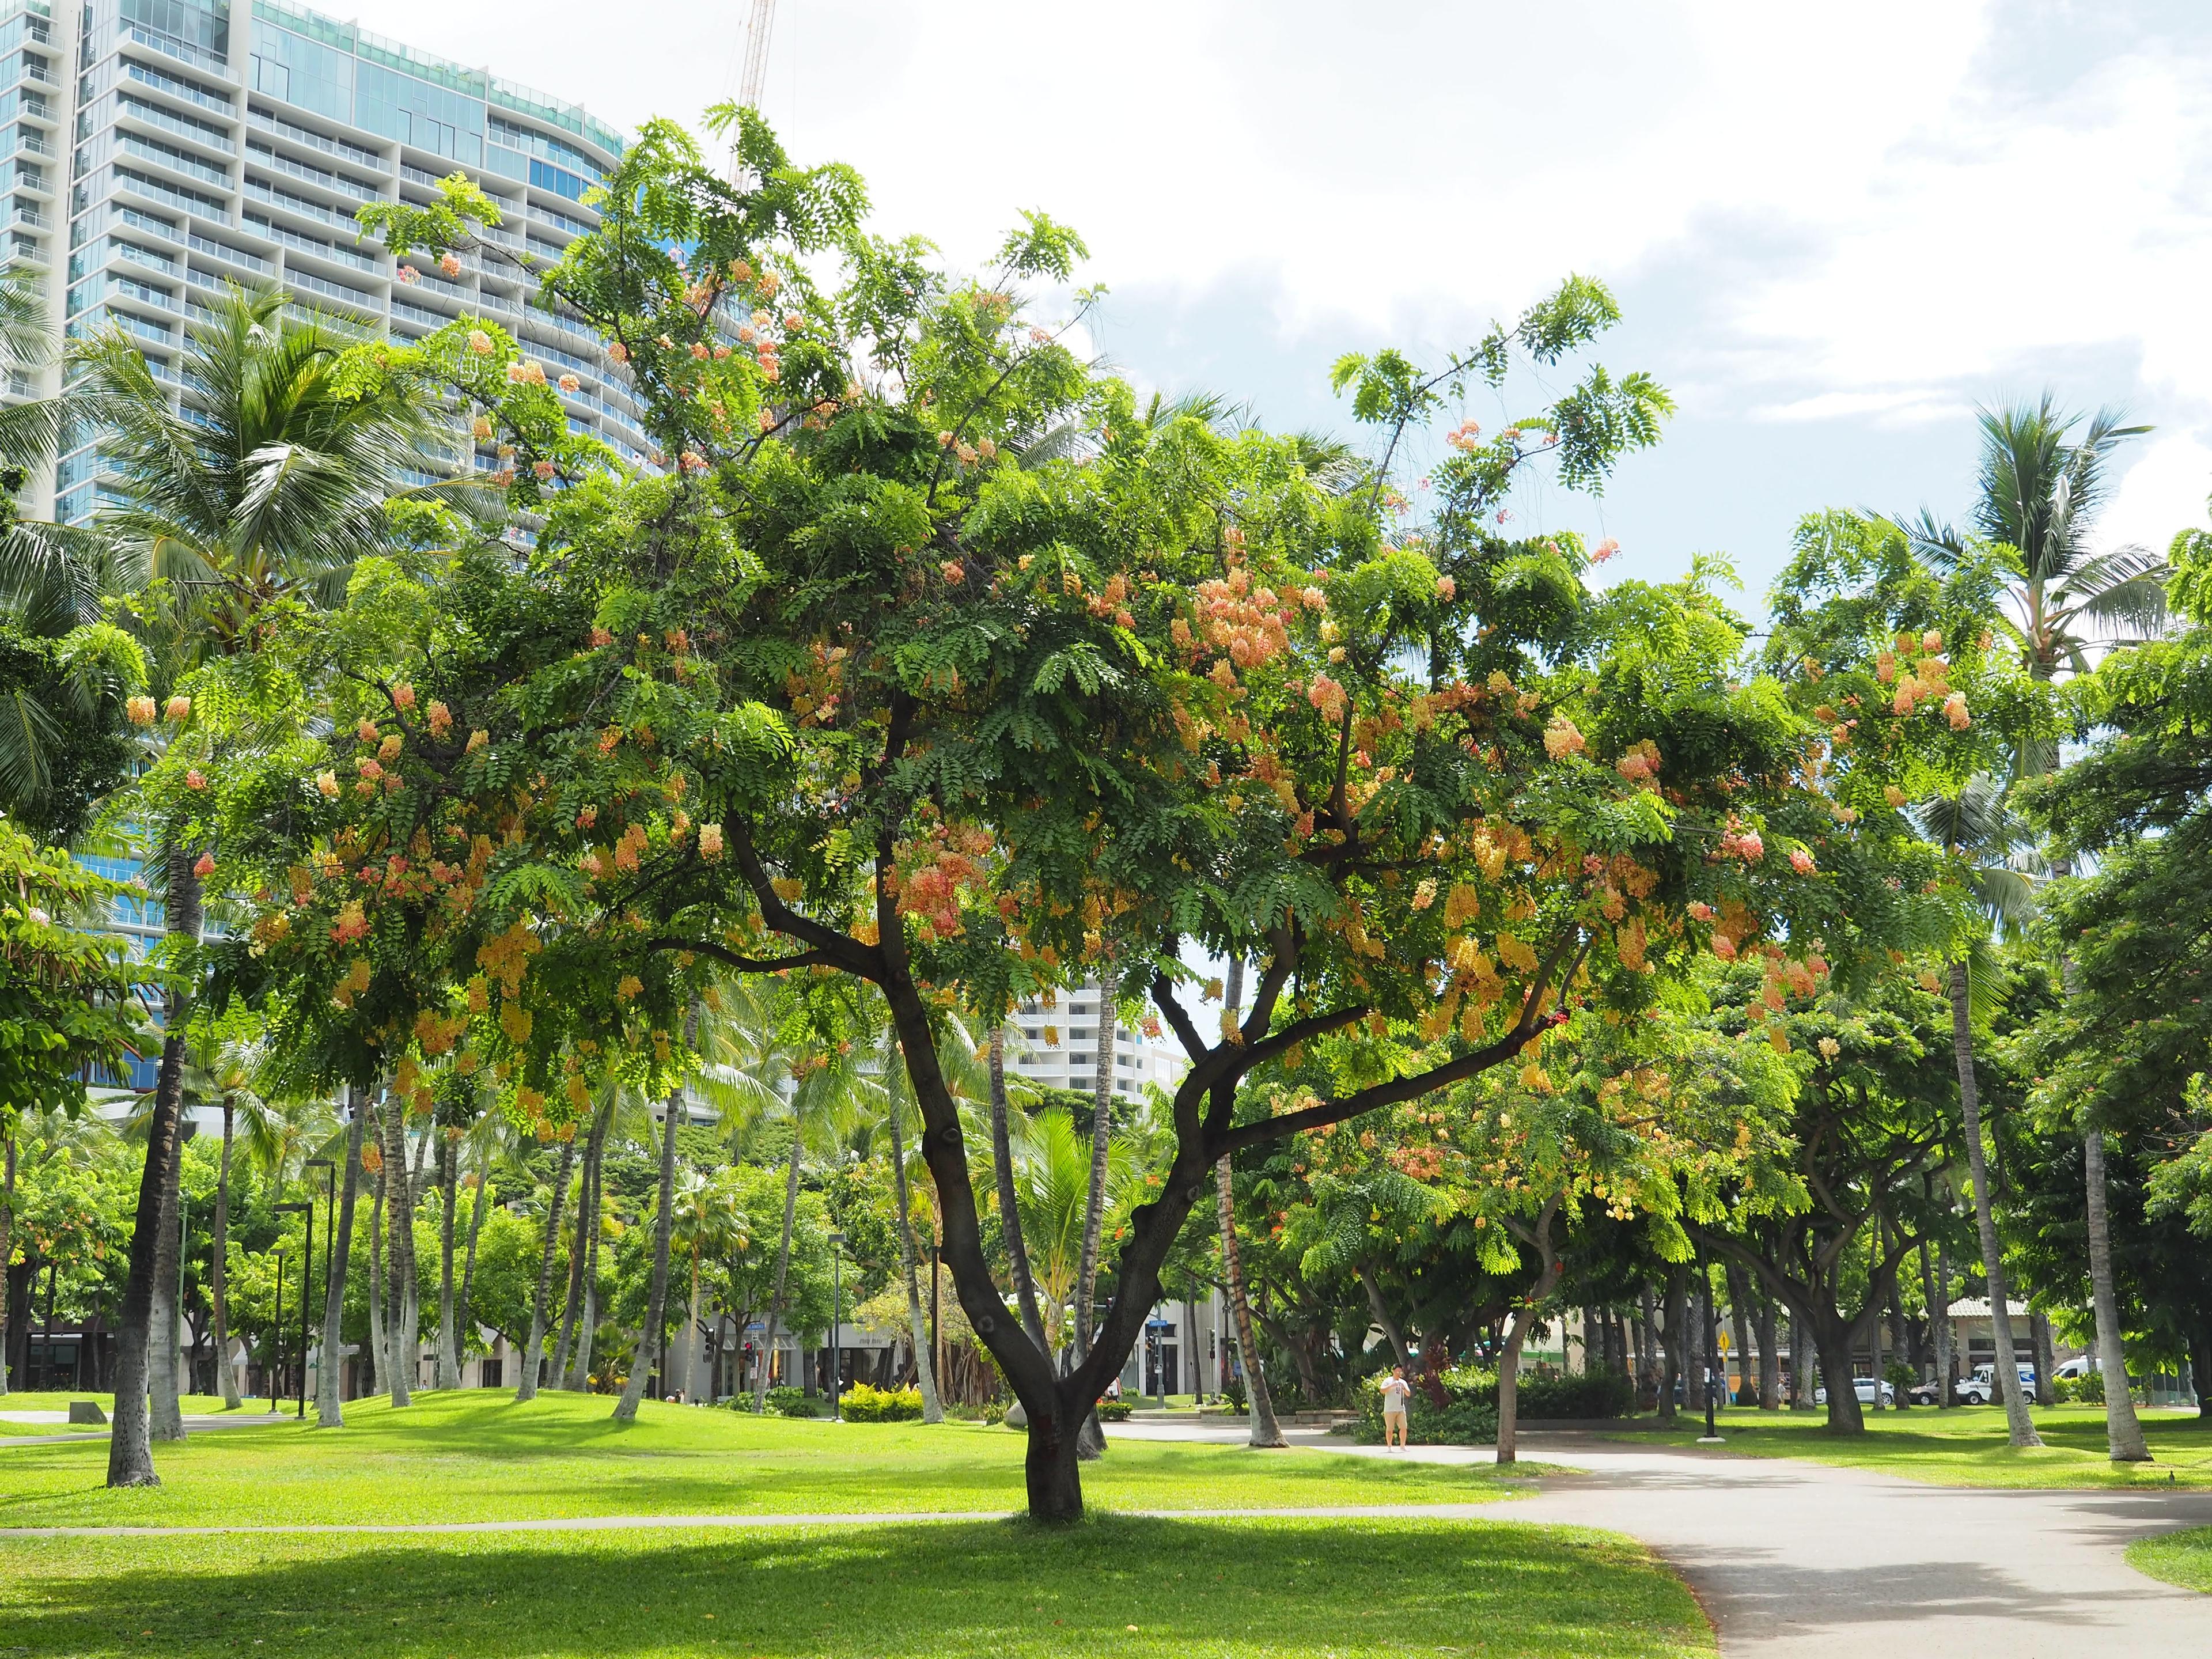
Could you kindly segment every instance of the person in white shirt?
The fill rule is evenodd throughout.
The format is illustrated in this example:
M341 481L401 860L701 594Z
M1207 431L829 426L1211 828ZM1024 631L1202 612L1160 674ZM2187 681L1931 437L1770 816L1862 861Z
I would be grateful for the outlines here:
M1392 1448L1395 1431L1396 1448L1402 1449L1407 1444L1407 1403L1413 1387L1405 1380L1403 1365L1395 1365L1380 1386L1386 1449Z

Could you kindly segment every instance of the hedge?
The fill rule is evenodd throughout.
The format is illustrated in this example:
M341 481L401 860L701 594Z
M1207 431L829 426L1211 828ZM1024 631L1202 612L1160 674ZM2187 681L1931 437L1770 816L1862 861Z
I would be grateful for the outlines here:
M1417 1376L1409 1404L1408 1437L1420 1443L1494 1444L1498 1425L1498 1381L1495 1370L1459 1366L1439 1376L1448 1401L1441 1411L1434 1405L1425 1381ZM1628 1378L1614 1372L1573 1375L1522 1374L1517 1388L1517 1414L1520 1420L1598 1419L1629 1415L1632 1407L1632 1387ZM1354 1438L1367 1443L1379 1443L1383 1439L1379 1375L1362 1381L1356 1394L1359 1414Z

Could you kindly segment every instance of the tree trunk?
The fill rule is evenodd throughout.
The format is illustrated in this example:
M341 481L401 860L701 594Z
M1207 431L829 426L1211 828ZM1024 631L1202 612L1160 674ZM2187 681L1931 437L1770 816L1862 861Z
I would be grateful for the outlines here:
M2103 1132L2093 1129L2084 1136L2089 1251L2099 1366L2104 1378L2109 1456L2113 1462L2148 1462L2150 1455L2129 1392L2123 1334L2119 1319L2109 1233L2105 1144Z
M386 1310L389 1326L386 1346L386 1382L391 1404L395 1409L410 1407L416 1369L407 1313L414 1275L412 1187L407 1165L406 1101L395 1093L388 1095L383 1123L385 1172L387 1195L386 1258L388 1281Z
M793 1128L793 1138L788 1158L783 1218L774 1290L765 1322L763 1349L755 1383L754 1412L763 1411L780 1318L784 1307L788 1265L795 1219L795 1206L799 1182L801 1150L798 1123L794 1115Z
M1870 1367L1874 1382L1873 1396L1869 1408L1878 1413L1882 1409L1881 1390L1883 1371L1883 1346L1878 1266L1886 1252L1885 1220L1879 1209L1875 1210L1870 1246L1869 1285L1866 1303L1870 1352ZM1832 1400L1835 1388L1831 1382Z
M614 1421L633 1421L643 1393L646 1378L658 1352L665 1310L672 1237L675 1159L678 1121L683 1111L681 1089L672 1091L666 1101L659 1180L659 1209L655 1227L653 1264L646 1322L639 1337L629 1378L614 1414ZM796 1144L794 1140L793 1187L787 1200L787 1213L795 1199ZM782 1267L780 1262L778 1295L781 1301ZM787 1257L790 1232L787 1226L784 1249Z
M233 1146L234 1102L228 1091L222 1097L222 1133L212 1234L210 1287L213 1340L219 1383L226 1410L239 1410L243 1403L235 1370L230 1359L227 1297L228 1214ZM0 1237L0 1262L4 1262L7 1255L3 1236ZM0 1390L4 1390L4 1371L0 1371Z
M888 1118L901 1255L917 1376L923 1402L923 1420L929 1425L944 1422L944 1413L936 1377L935 1358L924 1316L917 1276L917 1250L911 1222L909 1185L906 1171L900 1109L895 1097L890 1103Z
M1822 1382L1826 1389L1826 1431L1836 1435L1858 1436L1865 1433L1865 1421L1853 1382L1852 1351L1856 1339L1852 1324L1830 1310L1799 1319L1798 1327L1801 1334L1809 1323L1819 1353Z
M587 1138L578 1186L572 1233L568 1280L554 1356L548 1380L550 1386L564 1389L569 1370L571 1346L580 1315L586 1267L586 1230L589 1218L593 1145L599 1133L599 1121L596 1114Z
M9 1393L9 1357L11 1335L9 1270L13 1251L12 1225L17 1162L16 1140L12 1134L0 1135L0 1161L4 1161L4 1175L0 1175L0 1399Z
M1682 1381L1687 1322L1686 1295L1680 1272L1670 1271L1664 1289L1663 1364L1657 1413L1662 1422L1672 1425L1677 1417L1677 1384Z
M1252 1334L1252 1319L1234 1224L1231 1159L1224 1154L1216 1164L1219 1221L1227 1293L1233 1317L1248 1397L1249 1445L1260 1449L1283 1449L1288 1445L1274 1415L1271 1396Z
M2008 1309L2006 1275L1990 1205L1989 1176L1984 1144L1968 1000L1967 964L1961 959L1950 964L1948 986L1953 1017L1954 1048L1961 1100L1963 1124L1980 1251L1989 1294L1995 1350L1994 1372L2006 1408L2009 1444L2015 1449L2042 1445L2021 1389Z
M1759 1299L1758 1319L1758 1338L1759 1352L1759 1372L1758 1388L1758 1402L1759 1408L1766 1412L1778 1409L1781 1404L1781 1369L1777 1345L1778 1321L1774 1299L1771 1295L1761 1293Z
M331 1270L323 1320L322 1345L324 1361L319 1378L317 1407L319 1427L334 1428L343 1425L340 1380L343 1348L343 1318L356 1201L362 1170L362 1150L368 1109L359 1090L348 1089L351 1109L347 1154L331 1258Z
M1397 1364L1412 1370L1413 1363L1405 1340L1380 1294L1371 1268L1363 1261L1354 1270L1364 1291L1372 1318L1381 1331Z
M1070 1355L1071 1366L1082 1364L1091 1350L1095 1323L1096 1286L1101 1252L1113 1115L1113 1062L1118 1021L1109 963L1100 970L1097 991L1091 1165L1078 1273L1075 1341ZM1094 1408L1086 1413L1079 1440L1078 1455L1085 1462L1102 1455L1106 1443Z
M165 996L165 1030L118 1324L114 1375L114 1409L106 1485L112 1486L159 1486L151 1457L147 1389L149 1371L148 1347L164 1222L161 1209L167 1169L180 1148L179 1120L190 997L174 990ZM201 890L189 850L173 847L165 852L167 869L166 920L170 939L196 945L201 928Z
M1947 1244L1936 1250L1932 1287L1928 1294L1939 1407L1950 1408L1956 1405L1953 1375L1953 1334L1948 1310L1952 1274ZM1923 1245L1923 1265L1928 1255Z
M161 1235L156 1248L156 1281L152 1349L149 1357L150 1435L155 1442L182 1442L186 1437L180 1408L181 1382L179 1346L181 1246L181 1165L185 1137L181 1101L178 1124L161 1188Z
M1732 1393L1733 1403L1753 1406L1758 1400L1752 1369L1751 1328L1747 1275L1740 1267L1730 1266L1725 1270L1741 1387Z
M459 1388L460 1379L458 1334L456 1330L454 1297L455 1215L459 1188L459 1134L451 1129L438 1127L434 1122L432 1131L441 1138L439 1188L441 1195L440 1246L441 1255L436 1354L436 1386L441 1391Z
M1079 1464L1080 1421L1070 1421L1072 1413L1040 1420L1033 1415L1030 1426L1025 1456L1025 1480L1030 1519L1039 1522L1066 1522L1081 1519L1083 1510Z
M1528 1327L1560 1279L1561 1266L1550 1240L1550 1227L1559 1204L1554 1197L1543 1205L1530 1240L1539 1250L1542 1265L1537 1279L1523 1304L1514 1310L1498 1366L1498 1423L1495 1462L1501 1467L1517 1462L1517 1382L1520 1361Z
M1011 1147L1009 1114L1004 1066L1004 1025L994 1029L988 1046L994 1159L998 1204L1012 1280L1024 1328L1041 1354L1048 1352L1048 1340L1036 1298L1019 1216Z
M561 1221L574 1157L573 1134L562 1146L544 1227L540 1264L532 1305L532 1315L526 1346L521 1359L521 1376L516 1396L518 1403L533 1401L538 1393L544 1359L544 1348L548 1329L549 1304L555 1260L561 1240Z
M481 1231L489 1199L489 1170L478 1170L458 1301L457 1318L465 1322L472 1322L472 1281Z
M384 1317L385 1254L384 1211L390 1171L383 1158L384 1136L380 1116L389 1105L380 1102L378 1107L377 1148L380 1160L374 1187L371 1220L370 1258L367 1288L368 1351L371 1373L367 1394L380 1393L388 1386L389 1367L386 1344L386 1328Z
M581 1229L585 1259L585 1275L577 1344L566 1386L576 1392L590 1392L592 1358L596 1338L598 1280L600 1249L602 1188L605 1138L611 1127L615 1103L611 1097L606 1103L603 1120L596 1127L592 1143L587 1149L583 1207L586 1212Z
M2197 1402L2198 1414L2194 1425L2202 1428L2212 1425L2212 1318L2197 1320L2189 1340L2189 1348L2192 1389Z

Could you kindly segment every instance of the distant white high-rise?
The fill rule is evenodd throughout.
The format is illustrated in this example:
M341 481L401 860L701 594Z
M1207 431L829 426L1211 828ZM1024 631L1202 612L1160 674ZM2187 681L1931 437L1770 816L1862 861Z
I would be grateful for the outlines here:
M1091 1091L1095 1089L1102 1001L1098 985L1090 982L1060 995L1050 1008L1036 998L1024 1003L1006 1027L1008 1075L1042 1085ZM1170 1093L1179 1085L1189 1062L1173 1036L1147 1037L1141 1028L1122 1024L1116 1028L1114 1092L1122 1097L1139 1098L1148 1082Z
M468 258L451 279L430 266L408 283L380 245L358 243L354 211L371 198L430 203L441 178L465 172L499 204L504 222L487 238L547 264L599 220L581 198L623 152L623 137L575 106L273 0L21 0L0 3L0 131L10 156L4 261L47 273L56 324L73 336L112 323L131 334L189 418L195 399L178 362L187 325L227 283L280 285L295 301L368 337L417 337L467 313L498 321L550 371L579 376L578 390L563 395L570 423L637 462L647 447L626 381L591 331L526 306L532 283L510 264ZM82 523L116 492L103 478L96 433L84 433L62 458L54 482L27 491L26 512ZM476 447L457 419L451 443L415 482L499 470L497 454ZM0 398L45 395L58 385L53 369L0 386Z

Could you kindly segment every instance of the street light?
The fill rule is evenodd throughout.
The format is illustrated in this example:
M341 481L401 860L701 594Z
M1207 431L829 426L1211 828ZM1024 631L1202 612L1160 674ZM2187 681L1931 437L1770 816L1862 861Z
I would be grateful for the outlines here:
M299 1312L301 1332L300 1370L298 1376L298 1419L304 1419L308 1335L307 1301L313 1258L313 1208L312 1200L276 1204L274 1209L276 1213L300 1212L304 1213L306 1231Z
M833 1248L833 1314L831 1334L832 1362L830 1385L833 1421L841 1420L841 1388L842 1352L839 1327L842 1320L842 1247L847 1239L842 1231L833 1231L828 1235Z

